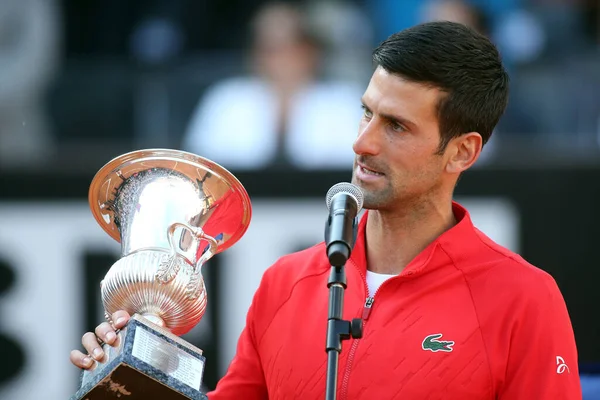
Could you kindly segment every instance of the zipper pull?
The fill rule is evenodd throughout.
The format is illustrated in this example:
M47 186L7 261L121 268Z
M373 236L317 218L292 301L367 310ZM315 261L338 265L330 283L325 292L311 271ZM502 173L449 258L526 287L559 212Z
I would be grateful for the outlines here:
M366 301L365 302L363 310L362 317L363 320L367 320L370 314L374 301L374 297L367 297Z

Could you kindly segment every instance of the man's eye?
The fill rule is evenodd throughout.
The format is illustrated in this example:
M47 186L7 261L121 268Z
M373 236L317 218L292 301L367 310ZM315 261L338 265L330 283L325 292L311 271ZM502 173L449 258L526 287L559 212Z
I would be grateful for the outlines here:
M363 111L363 115L367 118L372 118L372 112L369 110L364 106L362 106Z
M405 127L404 126L400 124L395 122L391 122L390 125L391 129L398 132L402 132L406 131Z

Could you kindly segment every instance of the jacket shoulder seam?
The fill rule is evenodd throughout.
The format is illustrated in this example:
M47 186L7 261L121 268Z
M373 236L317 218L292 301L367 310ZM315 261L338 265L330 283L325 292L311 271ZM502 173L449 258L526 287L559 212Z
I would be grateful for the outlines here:
M477 239L482 245L494 252L500 255L504 258L512 261L522 266L526 267L530 265L526 260L517 258L517 255L511 252L508 254L495 248L486 242L481 238L480 234L484 233L476 229L476 233Z
M483 334L483 330L481 324L478 307L477 308L469 282L465 275L464 271L457 266L456 263L449 253L441 245L440 247L449 258L451 260L452 264L457 271L459 271L466 286L468 290L470 299L477 321L478 329L483 345L486 357L491 387L491 393L493 394L495 391L495 385L494 376L492 371L491 360L487 342Z
M291 299L293 292L297 285L306 279L320 275L322 272L318 273L314 273L304 276L296 281L289 290L287 297L283 300L279 306L273 314L269 322L262 332L260 337L257 341L257 346L261 346L260 345L264 336L269 329L274 320L280 311L287 302Z

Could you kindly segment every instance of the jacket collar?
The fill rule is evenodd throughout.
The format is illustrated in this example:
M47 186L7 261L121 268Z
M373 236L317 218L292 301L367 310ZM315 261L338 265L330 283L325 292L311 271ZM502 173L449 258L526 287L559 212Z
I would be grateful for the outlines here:
M468 258L476 245L479 241L470 240L477 237L477 231L473 224L469 213L463 206L456 202L452 202L452 208L457 222L454 226L443 233L431 243L406 266L401 275L416 276L424 270L438 267L441 260L447 260L447 257L434 257L438 251L443 251L456 263ZM367 263L366 258L366 224L368 217L368 211L360 218L357 234L357 239L351 255L350 259L357 267L363 276L366 276Z

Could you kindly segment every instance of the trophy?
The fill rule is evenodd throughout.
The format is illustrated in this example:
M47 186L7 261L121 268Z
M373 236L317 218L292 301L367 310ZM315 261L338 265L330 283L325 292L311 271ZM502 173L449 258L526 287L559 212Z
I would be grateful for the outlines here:
M121 245L121 257L113 264L100 284L102 301L107 321L116 310L127 310L132 316L127 326L120 330L116 347L104 345L105 358L89 370L83 371L79 389L71 400L122 399L207 399L201 391L205 360L202 351L180 337L199 323L206 309L207 299L201 268L212 256L227 249L239 240L247 230L251 216L250 198L242 185L226 168L199 156L181 151L165 149L138 150L119 156L102 167L93 178L89 191L89 203L93 215L102 228Z

